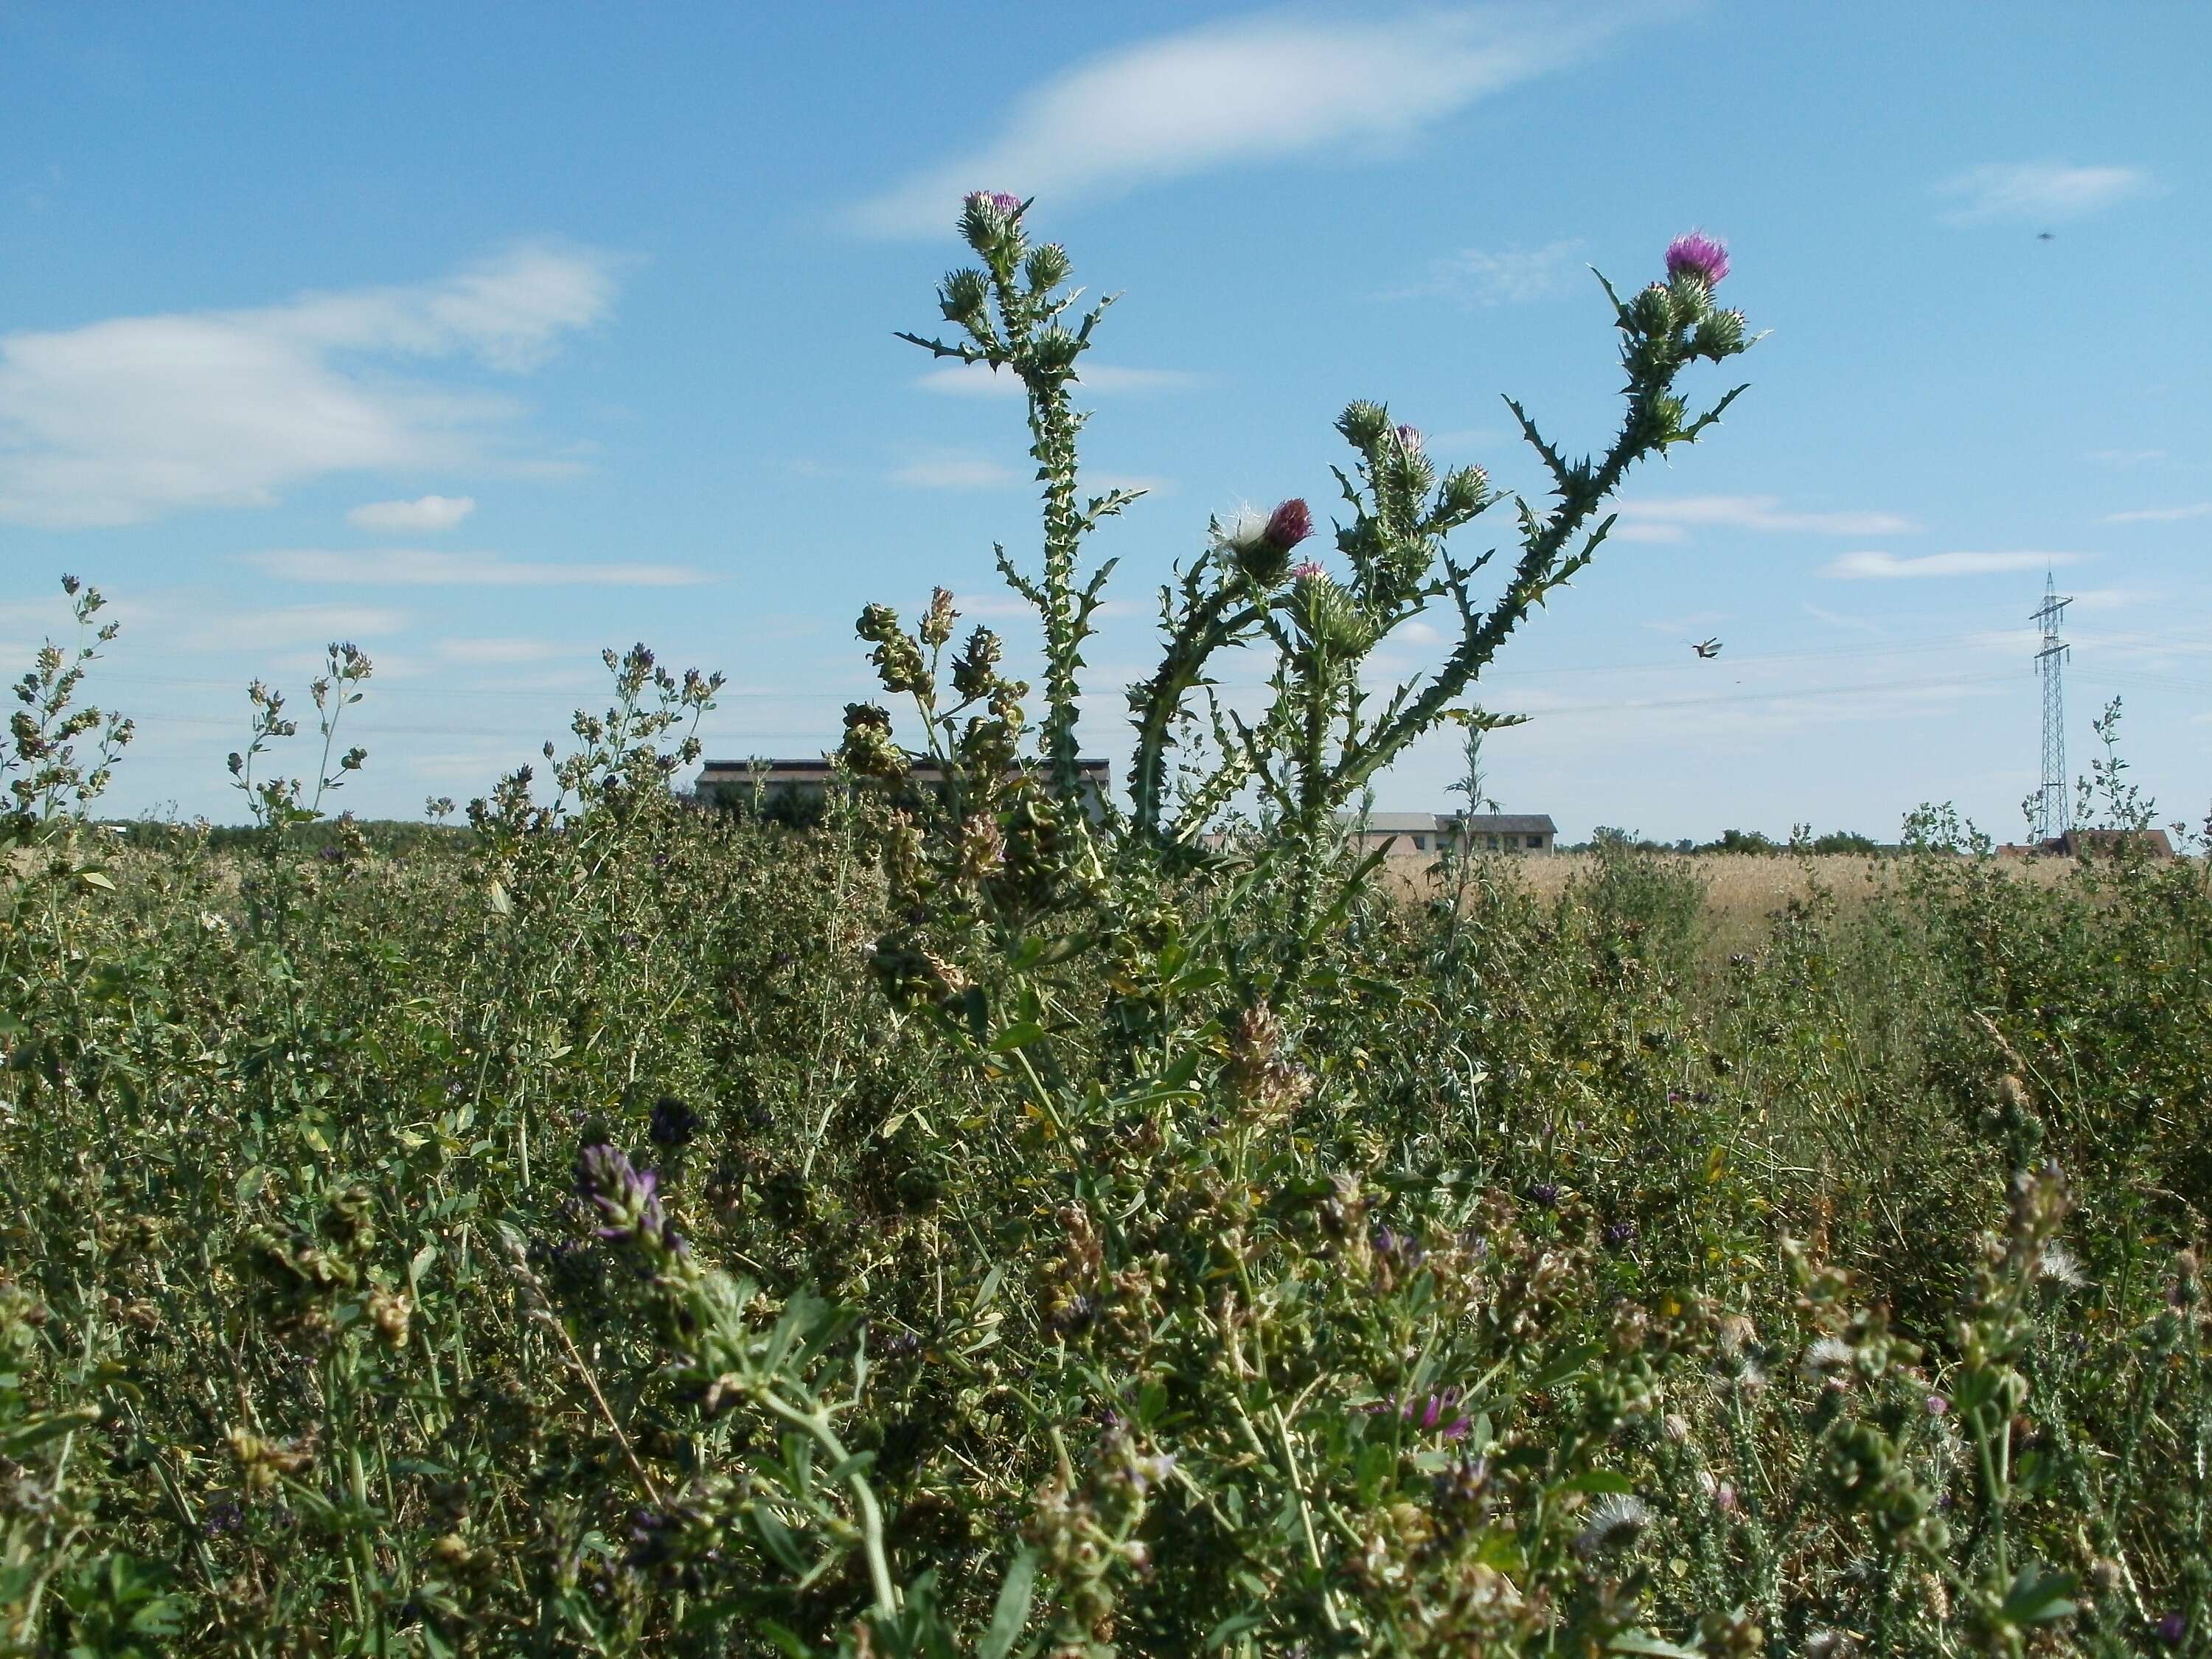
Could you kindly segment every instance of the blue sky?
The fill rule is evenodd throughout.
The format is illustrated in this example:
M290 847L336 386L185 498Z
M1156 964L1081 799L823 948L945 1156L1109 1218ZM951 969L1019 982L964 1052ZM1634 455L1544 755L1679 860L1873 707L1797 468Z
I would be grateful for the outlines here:
M990 544L1035 545L1018 403L941 375L892 331L930 326L962 189L1035 194L1034 231L1069 244L1079 282L1121 295L1088 362L1091 473L1154 490L1097 544L1122 561L1091 675L1086 749L1124 761L1120 688L1145 669L1156 585L1240 501L1330 500L1335 411L1370 396L1510 485L1531 485L1498 394L1520 396L1563 443L1601 446L1619 376L1592 265L1634 283L1692 224L1730 239L1726 297L1771 333L1741 365L1753 387L1704 443L1632 478L1618 539L1502 658L1481 698L1536 718L1491 740L1491 787L1507 807L1671 837L1799 822L1888 834L1916 801L1946 799L2010 836L2039 754L2029 625L2048 563L2075 595L2069 743L2079 767L2097 705L2123 692L2131 762L2168 815L2203 816L2212 785L2212 415L2206 407L2209 10L2165 4L1218 8L1127 3L1080 31L1024 7L55 6L0 5L0 659L16 664L60 618L58 572L100 582L125 628L96 685L142 724L112 798L118 808L242 817L224 772L254 674L299 692L328 639L356 640L378 664L355 734L371 758L339 803L381 815L482 791L599 693L599 648L640 641L732 681L706 732L714 756L818 752L869 682L849 623L872 599L914 611L941 580L974 617L1004 621ZM1380 783L1383 808L1447 807L1453 749L1439 738ZM1436 648L1412 638L1391 665L1413 670Z

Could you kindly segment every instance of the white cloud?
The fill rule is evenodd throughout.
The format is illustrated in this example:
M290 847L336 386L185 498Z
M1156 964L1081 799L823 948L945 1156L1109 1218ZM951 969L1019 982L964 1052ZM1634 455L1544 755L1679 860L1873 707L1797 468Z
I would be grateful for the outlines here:
M888 475L891 482L913 488L955 490L996 489L1015 483L1018 474L996 461L945 451L921 456L895 469Z
M2048 222L2083 216L2149 191L2153 181L2142 170L2123 167L2076 167L2058 163L1990 164L1969 168L1937 183L1935 194L1956 204L1942 216L1948 222L1962 225L2004 221Z
M2086 459L2100 465L2121 468L2131 467L2166 459L2170 453L2164 449L2122 450L2116 449L2105 449L2090 453Z
M963 195L979 187L1039 197L1054 207L1221 166L1394 143L1470 103L1574 61L1616 24L1621 12L1610 7L1585 15L1461 6L1377 20L1337 21L1281 10L1204 26L1103 52L1042 82L1018 99L997 136L977 149L919 172L852 211L854 227L877 235L939 234L951 226Z
M351 550L283 550L241 556L243 562L283 580L314 583L349 583L369 586L599 586L659 587L696 585L714 580L708 573L678 565L630 563L560 563L514 561L488 551L463 553L410 549Z
M184 637L187 647L204 650L239 649L264 653L276 647L307 641L353 641L396 634L407 625L404 613L387 608L342 605L303 605L252 611L226 611L188 630Z
M360 527L381 532L436 532L455 527L474 511L477 504L473 497L428 495L412 501L402 500L368 503L351 509L347 515L349 523Z
M2106 515L2106 522L2113 524L2146 522L2174 522L2212 516L2212 501L2173 507L2132 510Z
M959 396L1021 398L1024 386L1017 375L981 364L964 365L955 363L935 368L917 379L915 385L927 392ZM1184 390L1204 384L1204 377L1187 371L1102 365L1080 368L1076 382L1091 392L1106 393Z
M551 641L524 638L455 638L440 641L434 648L444 661L471 665L505 665L540 661L573 653L574 647Z
M1567 291L1582 244L1574 240L1557 240L1531 251L1516 247L1492 252L1471 248L1433 262L1423 280L1387 292L1385 298L1443 297L1464 305L1489 307L1549 299Z
M189 507L268 506L285 486L336 472L447 468L484 461L489 432L517 413L511 399L395 379L394 362L467 358L510 374L536 366L568 334L606 315L614 295L613 263L604 254L526 246L434 283L310 295L257 309L119 318L69 331L0 336L0 520L61 528L134 523Z
M1613 533L1623 540L1676 543L1687 540L1692 528L1723 528L1770 532L1855 536L1917 532L1918 525L1897 514L1875 511L1803 512L1784 509L1778 497L1717 495L1625 501L1621 507L1621 523Z
M2039 570L2081 562L2085 556L2072 552L2021 551L1984 552L1957 551L1903 558L1885 551L1870 550L1846 553L1827 565L1820 574L1837 579L1910 579L1996 574Z

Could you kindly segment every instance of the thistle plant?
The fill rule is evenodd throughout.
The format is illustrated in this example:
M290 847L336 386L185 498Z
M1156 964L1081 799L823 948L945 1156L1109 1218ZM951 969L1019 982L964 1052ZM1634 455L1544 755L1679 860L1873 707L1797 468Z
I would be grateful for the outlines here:
M976 191L964 198L959 232L983 264L948 273L938 295L943 316L962 331L953 341L906 332L899 336L942 357L1016 374L1026 397L1033 458L1042 489L1042 562L1036 576L1026 575L1000 547L996 561L1006 580L1038 611L1044 634L1046 714L1040 736L1055 795L1071 802L1079 794L1078 726L1081 652L1114 562L1109 560L1085 575L1080 569L1081 544L1103 520L1119 514L1143 492L1114 489L1079 505L1078 435L1086 417L1073 409L1070 387L1079 380L1079 360L1111 299L1100 300L1070 328L1065 320L1082 291L1061 291L1073 270L1066 249L1057 243L1030 244L1024 222L1030 204L1004 192Z

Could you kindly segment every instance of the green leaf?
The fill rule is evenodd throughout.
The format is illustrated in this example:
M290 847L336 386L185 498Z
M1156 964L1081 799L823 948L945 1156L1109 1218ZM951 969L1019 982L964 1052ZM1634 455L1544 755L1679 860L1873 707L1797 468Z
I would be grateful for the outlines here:
M806 1562L792 1532L769 1508L763 1504L755 1506L751 1512L756 1528L766 1547L780 1564L793 1575L803 1576L806 1570Z
M41 1443L97 1422L101 1412L97 1406L85 1405L34 1415L0 1431L0 1454L14 1458Z
M1255 1612L1245 1612L1233 1614L1221 1621L1206 1638L1205 1646L1211 1650L1222 1648L1237 1637L1265 1623L1264 1614Z
M1021 1021L1007 1028L989 1043L988 1052L994 1054L1005 1054L1024 1048L1042 1040L1046 1035L1042 1026L1032 1021Z
M79 880L86 886L109 892L117 891L115 883L105 873L97 870L86 870L79 872Z
M2048 1622L2069 1616L2078 1609L2069 1597L2078 1580L2071 1572L2051 1572L2033 1563L2022 1568L2014 1580L2001 1608L2001 1616L2016 1626Z
M989 1625L976 1647L977 1659L1004 1659L1030 1618L1038 1556L1033 1549L1024 1548L1009 1565Z
M1611 1652L1654 1656L1661 1656L1664 1659L1705 1659L1700 1650L1674 1644L1639 1631L1628 1631L1616 1635L1608 1644L1607 1650Z

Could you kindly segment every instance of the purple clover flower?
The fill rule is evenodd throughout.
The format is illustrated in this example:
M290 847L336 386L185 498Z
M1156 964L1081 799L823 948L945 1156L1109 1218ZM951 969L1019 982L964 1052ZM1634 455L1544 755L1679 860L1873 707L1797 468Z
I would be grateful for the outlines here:
M1307 503L1301 498L1291 498L1281 502L1270 515L1263 533L1263 539L1268 546L1279 552L1287 552L1312 535L1312 519Z
M1730 267L1725 241L1694 230L1674 240L1666 252L1666 266L1671 278L1687 275L1698 277L1710 289L1728 276Z

